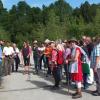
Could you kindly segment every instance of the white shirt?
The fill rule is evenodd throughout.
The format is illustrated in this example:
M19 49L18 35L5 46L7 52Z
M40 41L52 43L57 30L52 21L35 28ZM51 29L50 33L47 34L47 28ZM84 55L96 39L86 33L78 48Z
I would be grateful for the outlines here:
M38 47L39 52L40 51L44 51L45 49L45 47Z
M15 57L18 53L19 55L19 50L16 46L15 51L13 48L14 52L14 55ZM17 54L16 54L16 53L17 53Z
M4 47L3 51L4 55L9 56L7 55L11 55L15 52L14 51L12 47Z
M19 53L19 49L17 48L16 47L14 52Z

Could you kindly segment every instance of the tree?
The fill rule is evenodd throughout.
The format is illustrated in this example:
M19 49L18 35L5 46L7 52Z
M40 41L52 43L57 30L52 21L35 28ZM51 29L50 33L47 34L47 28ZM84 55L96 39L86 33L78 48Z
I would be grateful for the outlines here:
M100 5L97 10L96 17L95 15L95 20L94 23L95 21L94 26L94 31L95 35L99 35L100 33Z

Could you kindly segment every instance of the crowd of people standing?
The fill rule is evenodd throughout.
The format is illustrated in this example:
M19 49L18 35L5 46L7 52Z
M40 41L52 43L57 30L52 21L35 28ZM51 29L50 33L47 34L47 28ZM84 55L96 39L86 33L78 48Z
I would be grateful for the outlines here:
M20 63L19 53L21 52L21 55L23 59L24 63L24 70L23 74L30 74L30 73L29 69L31 64L30 61L30 57L33 52L34 67L35 69L35 74L39 75L39 71L46 68L47 69L46 76L46 77L51 76L53 76L54 80L54 86L52 86L53 91L54 90L56 89L56 90L60 88L60 83L62 79L63 71L64 69L64 74L66 77L66 84L72 84L72 82L75 83L76 89L76 91L72 96L73 99L80 98L82 97L82 86L83 84L83 88L86 89L96 81L96 91L92 91L92 94L95 96L100 96L100 37L98 37L91 39L91 38L87 36L83 36L81 40L77 40L74 38L73 38L69 40L60 41L62 40L56 41L51 41L48 39L45 40L44 43L41 43L37 41L38 40L33 41L32 45L28 44L30 43L26 41L23 43L23 46L20 51L14 42L13 44L12 44L8 42L4 43L6 44L4 45L3 41L0 41L0 68L2 64L3 61L5 75L10 75L12 71L13 72L17 72L18 71L18 67ZM1 80L1 76L0 74L0 78Z

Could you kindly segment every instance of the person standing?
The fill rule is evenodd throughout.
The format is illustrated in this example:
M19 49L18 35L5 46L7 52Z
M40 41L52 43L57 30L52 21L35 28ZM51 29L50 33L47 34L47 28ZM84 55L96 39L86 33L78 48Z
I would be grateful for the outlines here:
M13 55L15 63L15 69L16 73L18 70L18 66L20 62L19 55L18 57L19 51L19 50L16 45L17 44L13 43L13 47L14 53ZM14 69L13 70L14 72Z
M39 54L37 41L35 40L33 43L33 56L35 68L35 73L38 74L39 68Z
M65 45L64 46L65 51L64 49L64 67L66 78L66 83L69 84L70 78L70 73L68 72L69 68L69 64L68 59L70 59L71 53L71 51L70 46L68 41L64 41Z
M71 74L71 78L73 82L75 82L77 89L75 93L73 94L72 95L73 100L74 99L81 98L82 97L82 93L81 90L83 77L82 74L83 74L82 71L81 54L81 50L79 46L77 46L77 42L78 43L76 39L75 40L74 38L70 40L71 49L72 49L71 55L71 59L69 59L70 63L70 65L69 70Z
M24 42L22 50L22 54L24 61L24 73L22 74L29 74L29 70L30 62L30 50L29 46L27 42Z
M41 71L42 67L42 60L43 62L44 63L45 63L44 58L44 54L45 48L44 44L41 44L39 48L38 47L39 55L39 67Z
M51 67L52 74L54 78L55 83L53 87L51 88L54 89L58 89L59 88L60 76L59 71L59 67L57 65L57 51L56 44L54 43L51 44L52 50L51 56L52 54L51 59L51 64L50 69Z
M94 91L91 93L95 96L100 96L100 37L96 38L94 45L94 48L91 55L91 68L93 69L94 73L94 75L96 83L96 91Z
M51 57L52 49L50 40L46 39L45 41L45 45L46 45L44 53L46 60L46 64L45 64L47 68L48 68L46 77L48 77L48 75L51 75L51 68L50 70L51 62Z
M3 50L4 60L5 74L6 75L10 75L11 73L12 60L13 54L14 53L13 49L10 45L10 42L6 42L6 45Z

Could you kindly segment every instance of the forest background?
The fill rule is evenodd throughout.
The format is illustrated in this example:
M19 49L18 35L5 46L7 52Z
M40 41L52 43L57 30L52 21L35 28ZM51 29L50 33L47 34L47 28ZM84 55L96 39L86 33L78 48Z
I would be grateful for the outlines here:
M37 40L41 42L48 38L48 39L52 40L61 39L69 39L72 37L76 37L77 39L81 39L82 36L85 35L93 37L98 36L99 36L100 32L100 3L98 4L89 4L88 0L84 3L78 8L73 8L64 0L59 0L52 3L48 6L43 5L42 8L36 7L31 7L24 1L20 1L17 5L13 5L11 9L9 10L8 10L5 8L4 7L2 1L0 0L0 39L6 40L17 43L20 47L22 45L23 41L27 40L31 42L34 40Z

